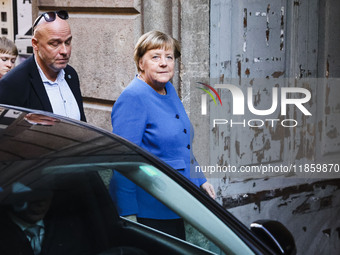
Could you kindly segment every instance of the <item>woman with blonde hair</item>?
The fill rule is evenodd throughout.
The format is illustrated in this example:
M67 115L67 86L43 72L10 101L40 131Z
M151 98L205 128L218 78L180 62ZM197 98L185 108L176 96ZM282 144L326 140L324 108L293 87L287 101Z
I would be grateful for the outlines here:
M212 186L202 174L195 176L194 169L198 164L192 153L193 129L182 103L170 81L174 75L175 59L181 56L179 42L167 34L157 31L151 31L141 36L135 47L134 58L138 73L120 96L114 105L111 114L113 133L117 134L140 146L161 159L196 185L206 191L211 197L215 199L215 192ZM110 184L110 192L113 200L117 203L120 216L131 216L141 223L185 240L185 233L183 220L165 206L143 190L115 171Z

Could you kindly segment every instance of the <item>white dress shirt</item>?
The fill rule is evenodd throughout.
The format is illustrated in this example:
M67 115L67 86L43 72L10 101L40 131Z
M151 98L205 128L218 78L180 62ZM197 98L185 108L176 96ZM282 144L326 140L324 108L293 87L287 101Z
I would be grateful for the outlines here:
M40 254L41 249L43 240L44 239L45 231L44 227L45 227L43 220L40 220L34 224L30 224L22 220L11 213L9 213L9 215L12 220L25 234L32 247L34 254L36 255ZM35 234L35 236L32 236L31 231L28 229L33 228L37 228L38 231Z
M54 113L60 115L68 117L75 119L80 120L80 112L79 107L75 98L67 82L64 77L66 72L62 69L59 73L57 77L56 81L50 81L45 75L36 60L37 67L45 88Z

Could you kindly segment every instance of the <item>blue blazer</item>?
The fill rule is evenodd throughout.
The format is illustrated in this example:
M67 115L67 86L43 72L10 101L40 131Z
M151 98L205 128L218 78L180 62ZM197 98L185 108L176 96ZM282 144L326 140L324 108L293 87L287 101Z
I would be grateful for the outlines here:
M203 173L195 174L195 167L198 163L192 153L192 148L193 130L190 121L180 100L173 86L169 81L166 85L167 95L160 95L147 84L136 77L122 93L113 107L111 116L112 120L113 133L117 134L138 145L150 152L164 161L198 186L202 185L206 180ZM111 196L117 204L120 215L128 215L135 214L139 217L158 219L173 219L179 217L143 190L138 187L117 172L114 172L110 187Z
M0 79L0 103L33 109L53 112L48 96L41 78L33 56L33 55L9 72ZM82 121L87 121L84 113L83 104L78 76L76 72L69 64L64 70L65 72L65 78L78 104Z

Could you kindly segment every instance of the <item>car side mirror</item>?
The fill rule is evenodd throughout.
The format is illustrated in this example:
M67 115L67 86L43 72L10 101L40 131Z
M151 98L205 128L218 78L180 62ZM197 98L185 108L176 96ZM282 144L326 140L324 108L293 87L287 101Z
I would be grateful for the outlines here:
M281 223L277 221L267 220L259 220L250 224L250 228L253 233L266 244L274 250L279 254L283 254L296 255L296 247L294 239L292 235L288 229Z

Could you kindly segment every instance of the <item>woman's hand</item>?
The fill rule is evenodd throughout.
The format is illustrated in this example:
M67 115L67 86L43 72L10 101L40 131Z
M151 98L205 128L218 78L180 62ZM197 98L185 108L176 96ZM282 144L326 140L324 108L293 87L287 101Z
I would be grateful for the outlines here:
M132 221L137 222L137 218L136 215L128 215L126 216L122 216L125 218Z
M206 182L202 184L201 187L204 191L206 191L209 196L214 199L216 198L216 194L214 189L212 185L208 182Z

